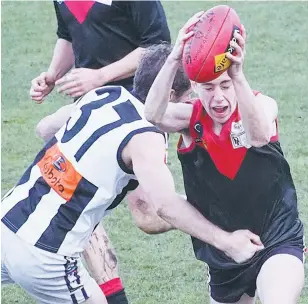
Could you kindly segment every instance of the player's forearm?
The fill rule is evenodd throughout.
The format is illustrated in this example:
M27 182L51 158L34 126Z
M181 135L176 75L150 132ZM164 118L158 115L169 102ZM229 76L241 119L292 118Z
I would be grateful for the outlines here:
M209 244L223 251L228 247L228 238L229 234L210 222L196 209L182 197L176 194L172 177L166 166L164 168L157 166L157 168L153 168L149 171L151 176L147 179L148 184L144 185L141 184L145 192L148 201L152 203L158 215L163 219L174 227Z
M169 202L163 204L158 208L157 212L159 216L176 228L190 235L223 251L228 247L228 233L213 224L209 221L198 211L184 199L177 196L169 200Z
M66 40L59 38L56 43L53 55L52 60L49 67L48 72L55 76L55 81L59 79L63 76L73 67L75 58L74 55L72 47L72 43Z
M100 76L100 81L101 85L114 81L125 79L134 75L136 71L137 67L143 51L144 49L140 47L130 53L120 60L117 61L100 69L99 78Z
M147 96L145 104L145 116L147 120L154 124L160 124L166 112L169 100L172 87L176 73L179 67L180 62L169 57L166 61L164 65L158 74Z
M252 146L261 146L266 144L269 142L271 134L271 125L266 114L262 104L255 99L257 99L243 73L242 76L232 80L233 82L238 102L239 108L240 113L244 128L246 132L248 141Z

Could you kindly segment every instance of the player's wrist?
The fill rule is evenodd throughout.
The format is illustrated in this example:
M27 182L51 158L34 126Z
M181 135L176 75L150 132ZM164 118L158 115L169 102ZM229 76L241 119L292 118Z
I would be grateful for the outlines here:
M108 66L106 66L101 68L97 70L96 69L97 75L97 79L99 86L102 86L114 80L111 74L110 70Z
M212 245L218 249L224 252L228 251L228 248L230 248L230 233L227 232L223 230L216 231L218 232L213 233L213 238Z
M54 69L53 68L49 68L46 73L48 76L49 80L52 80L52 84L56 84L54 83L64 75L59 74L61 73L59 72L58 72Z
M235 75L234 75L231 77L234 84L241 84L247 81L245 76L243 72L244 71L240 71Z
M182 58L179 58L179 57L175 55L171 52L171 53L168 57L166 61L168 65L170 65L178 67L180 65Z

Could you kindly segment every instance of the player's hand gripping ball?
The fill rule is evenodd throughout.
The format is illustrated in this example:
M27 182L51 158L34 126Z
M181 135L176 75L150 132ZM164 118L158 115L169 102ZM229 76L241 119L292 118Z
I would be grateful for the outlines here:
M198 22L194 24L192 29L195 34L185 41L183 56L182 58L184 69L190 80L201 83L211 81L218 77L227 70L231 63L230 59L226 58L226 53L228 52L235 56L236 52L235 48L229 43L232 41L238 42L234 36L235 31L241 34L241 24L240 19L235 10L226 5L218 5L203 13Z

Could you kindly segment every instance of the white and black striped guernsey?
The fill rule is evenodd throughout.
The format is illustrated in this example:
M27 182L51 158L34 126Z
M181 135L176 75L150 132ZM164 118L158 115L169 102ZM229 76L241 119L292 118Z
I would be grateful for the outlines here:
M137 187L138 183L134 174L125 165L121 156L121 152L129 140L136 134L146 132L161 132L144 118L144 105L122 87L116 86L108 86L91 91L78 101L74 112L68 121L44 147L37 155L31 166L27 169L18 183L2 200L2 222L22 239L41 249L67 256L73 256L83 251L94 228L103 217L107 209L112 209L119 204L127 192Z

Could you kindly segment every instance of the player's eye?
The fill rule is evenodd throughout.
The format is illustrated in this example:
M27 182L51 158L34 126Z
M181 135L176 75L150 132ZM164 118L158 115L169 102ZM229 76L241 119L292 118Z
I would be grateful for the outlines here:
M222 86L221 88L224 90L226 90L230 88L230 86Z
M203 88L207 91L213 91L213 88L209 87L208 87Z

